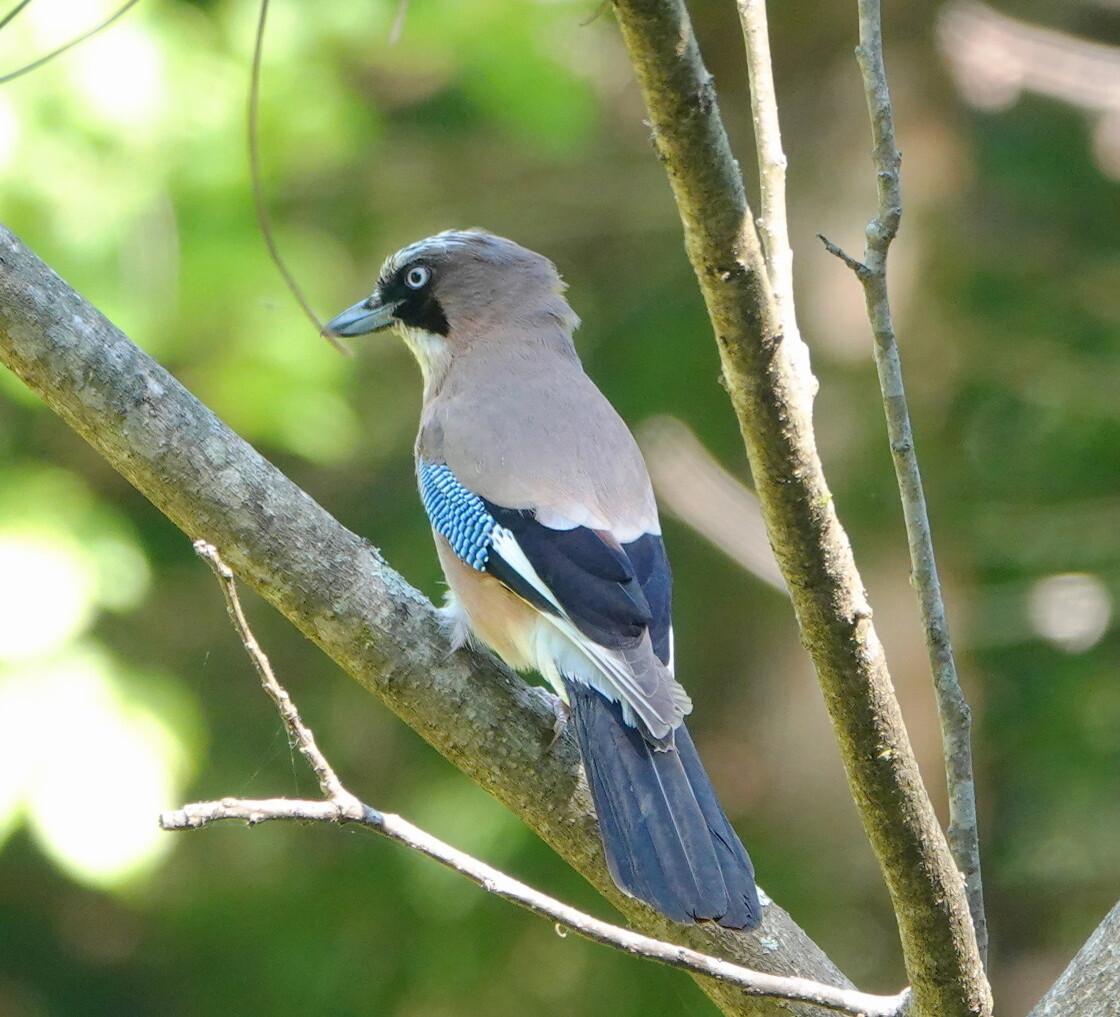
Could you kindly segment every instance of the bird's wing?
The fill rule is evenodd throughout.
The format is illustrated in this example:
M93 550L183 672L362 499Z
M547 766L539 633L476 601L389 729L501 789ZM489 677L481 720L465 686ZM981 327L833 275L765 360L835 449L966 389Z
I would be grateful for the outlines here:
M691 707L685 693L672 677L671 576L660 535L647 533L623 545L608 532L581 526L559 528L542 524L532 510L501 507L465 488L448 466L418 459L418 474L422 501L434 529L443 536L459 558L477 571L489 573L536 609L575 645L604 678L608 696L621 700L656 742L664 741Z

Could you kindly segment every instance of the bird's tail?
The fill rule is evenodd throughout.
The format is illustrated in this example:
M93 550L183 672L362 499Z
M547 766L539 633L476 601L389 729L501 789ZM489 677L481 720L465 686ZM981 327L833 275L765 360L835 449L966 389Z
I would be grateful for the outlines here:
M722 810L687 730L681 725L675 729L675 748L657 749L637 729L624 722L621 707L582 682L566 681L571 713L600 826L607 862L614 881L623 891L643 901L674 921L686 924L709 920L731 929L756 928L761 921L761 912L752 863Z

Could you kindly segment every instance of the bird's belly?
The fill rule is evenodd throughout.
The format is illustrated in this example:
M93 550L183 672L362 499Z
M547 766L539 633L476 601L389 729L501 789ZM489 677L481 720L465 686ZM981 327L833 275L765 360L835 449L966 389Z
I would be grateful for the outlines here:
M604 683L603 676L585 654L543 614L511 591L495 577L473 569L461 561L441 535L436 534L437 551L454 600L452 610L462 616L472 634L493 650L510 666L518 670L536 670L563 700L568 700L562 676L582 681L600 689L607 698L617 699L617 692Z
M491 575L476 570L462 562L442 537L436 534L437 552L446 578L459 608L465 616L472 633L493 650L510 666L519 670L536 669L538 664L536 651L539 625L546 624L537 611Z

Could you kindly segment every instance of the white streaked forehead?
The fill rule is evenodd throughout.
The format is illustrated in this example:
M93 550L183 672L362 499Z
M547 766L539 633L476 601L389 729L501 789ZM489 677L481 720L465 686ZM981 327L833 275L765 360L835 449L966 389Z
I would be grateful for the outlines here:
M510 263L520 258L543 259L510 240L476 228L476 230L447 230L411 244L386 258L378 277L381 282L388 280L405 265L423 258L439 261L459 253L473 253L479 260L500 263Z
M463 230L446 230L433 236L426 237L389 256L381 268L381 279L387 279L410 262L416 260L426 254L431 258L463 248L471 243L478 243L480 238L489 234Z

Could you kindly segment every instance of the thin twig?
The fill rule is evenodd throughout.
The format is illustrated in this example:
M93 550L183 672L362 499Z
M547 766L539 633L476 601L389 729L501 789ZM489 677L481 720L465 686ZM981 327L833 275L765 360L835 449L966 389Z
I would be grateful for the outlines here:
M254 637L243 611L236 588L234 574L221 558L216 548L205 540L196 540L193 545L195 552L208 563L221 585L230 619L258 673L262 686L278 708L292 743L298 747L315 773L324 796L337 804L357 805L358 799L346 790L325 757L318 748L311 730L304 725L295 706L287 692L275 677L268 659Z
M874 356L883 397L889 441L902 502L911 559L911 582L915 588L937 696L950 805L949 846L958 869L962 873L980 957L986 963L987 933L983 899L971 745L971 715L958 679L934 555L930 526L903 383L899 353L890 310L886 274L888 250L897 233L901 217L900 155L896 143L884 60L879 0L859 0L860 43L856 51L867 99L873 139L872 159L876 170L878 210L866 229L866 244L862 264L822 238L827 248L854 270L863 287L874 336Z
M0 84L4 84L23 75L39 68L48 62L74 48L110 26L136 4L139 0L129 0L105 20L56 49L28 64L0 77ZM6 17L4 24L21 11L23 6L19 6Z
M770 284L781 323L784 341L800 383L802 397L810 400L818 386L810 370L808 349L801 340L796 318L793 285L793 255L788 232L786 193L787 159L782 146L776 93L770 49L765 0L738 0L738 9L745 43L760 186L761 212L757 224L761 235Z
M245 800L229 798L218 801L193 803L160 816L160 826L167 831L194 829L222 820L239 820L252 825L273 820L283 820L351 823L379 833L430 858L471 880L489 893L527 909L588 939L663 964L730 983L748 996L776 998L807 1003L855 1017L897 1017L902 1014L909 995L907 990L895 996L879 996L832 987L801 978L777 976L756 971L674 944L663 942L594 918L540 892L436 838L396 815L382 812L360 803L348 807L336 803L285 799Z
M335 337L324 332L324 324L317 316L281 255L272 230L270 217L264 197L260 153L259 122L260 89L263 49L269 4L269 0L261 0L254 42L247 116L248 147L253 196L258 224L270 258L305 315L320 335L347 357L352 353Z
M785 191L787 160L782 148L769 42L766 6L763 0L738 0L738 9L746 47L754 130L760 178L761 214L758 222L777 300L792 303L792 254L789 243Z
M20 13L30 4L31 0L20 0L0 21L0 31L4 28Z
M592 24L604 15L610 9L612 0L601 0L601 2L587 18L579 22L579 28L585 28Z
M867 276L870 270L864 263L853 257L822 234L818 233L817 237L828 252L842 261L854 272L861 281Z
M380 833L464 875L486 891L569 928L584 937L654 961L733 984L749 996L769 997L813 1004L854 1017L895 1017L903 1012L909 992L888 998L837 988L803 978L777 976L753 970L676 945L656 940L592 917L538 891L438 839L400 817L367 806L346 789L319 748L287 691L277 680L268 659L253 634L241 606L233 573L212 544L196 539L193 549L210 565L222 589L229 616L268 694L277 706L290 737L314 769L326 802L287 799L247 800L233 798L189 804L160 816L159 823L164 831L194 829L222 820L241 820L251 825L272 820L285 820L353 823Z

